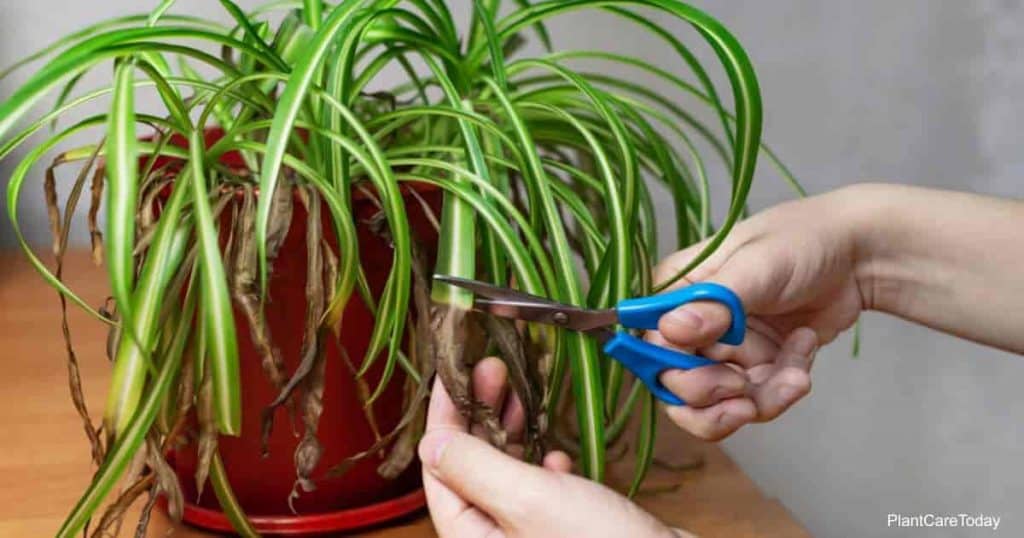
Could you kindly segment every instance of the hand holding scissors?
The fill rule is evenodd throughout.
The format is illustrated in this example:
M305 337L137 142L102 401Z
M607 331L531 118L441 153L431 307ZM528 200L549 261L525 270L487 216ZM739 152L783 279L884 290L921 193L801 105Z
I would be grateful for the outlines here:
M659 379L661 373L670 369L688 370L718 363L711 359L666 348L646 342L624 331L615 331L609 328L618 325L630 329L657 330L659 318L678 307L696 301L711 301L720 303L728 308L731 314L731 325L719 341L731 345L742 344L746 330L746 316L739 297L726 287L712 283L698 283L663 294L621 301L616 307L608 309L589 309L560 303L514 290L482 282L435 274L435 280L469 290L475 293L474 309L495 316L556 326L584 333L602 343L604 353L620 362L648 387L658 399L670 405L686 405L683 401L664 386Z

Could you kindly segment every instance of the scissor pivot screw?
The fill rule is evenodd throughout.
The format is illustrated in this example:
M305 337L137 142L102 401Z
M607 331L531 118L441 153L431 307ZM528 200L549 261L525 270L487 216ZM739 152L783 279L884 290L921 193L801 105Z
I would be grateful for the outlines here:
M552 321L557 324L562 325L566 325L569 321L569 316L564 312L556 312L552 314Z

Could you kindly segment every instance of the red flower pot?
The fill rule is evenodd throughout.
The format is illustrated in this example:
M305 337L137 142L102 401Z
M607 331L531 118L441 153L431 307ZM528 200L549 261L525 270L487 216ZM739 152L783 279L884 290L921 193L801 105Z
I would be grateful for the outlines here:
M219 437L219 449L231 484L240 503L258 531L270 534L311 534L343 531L385 522L424 507L417 461L395 480L385 480L375 471L383 459L377 455L364 459L339 478L318 480L316 491L301 494L293 503L298 515L292 513L287 502L296 477L293 455L299 440L291 426L286 407L278 410L267 457L261 457L260 414L278 393L266 377L241 313L236 310L243 409L242 431L240 437ZM306 213L302 205L296 202L291 227L274 264L265 315L276 347L280 349L288 374L298 366L305 317ZM326 382L318 437L323 446L323 457L312 477L322 477L331 466L371 446L375 440L353 378L334 344L326 345ZM197 456L194 444L178 449L172 457L187 500L184 521L211 530L229 532L232 527L219 508L211 487L207 486L199 500L194 478ZM391 264L392 250L388 243L370 232L365 221L377 211L371 200L356 195L353 204L358 230L361 260L372 290L381 293ZM374 319L357 294L353 294L343 316L342 343L352 361L359 362L367 349ZM398 369L389 385L372 407L381 435L391 431L401 418L403 373ZM418 200L409 199L406 206L412 229L431 254L436 251L437 235ZM440 191L420 187L421 195L436 211L440 203ZM384 361L380 359L366 378L371 388L376 386ZM326 210L324 209L325 235L336 246ZM222 157L223 164L241 165L240 156L229 154ZM207 145L221 137L218 130L207 131Z

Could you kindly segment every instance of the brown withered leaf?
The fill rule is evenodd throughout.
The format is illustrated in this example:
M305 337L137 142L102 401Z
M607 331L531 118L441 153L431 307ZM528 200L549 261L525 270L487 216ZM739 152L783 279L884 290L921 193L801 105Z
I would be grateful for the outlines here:
M174 521L180 523L183 514L184 502L183 493L176 474L173 469L164 458L160 445L152 435L147 438L146 444L147 448L147 464L155 479L156 491L166 497L168 514Z
M194 352L187 346L184 356L175 403L176 407L172 424L165 436L162 448L165 451L173 448L177 448L176 441L184 429L188 421L188 414L193 405L195 378L194 372L195 368Z
M61 311L62 331L67 359L68 382L73 404L82 422L85 433L90 444L93 462L99 467L102 463L105 453L104 444L97 429L92 422L85 400L81 382L79 365L73 344L68 319L66 296L58 292ZM68 244L68 236L71 226L71 219L79 201L84 184L98 157L100 142L81 169L67 199L63 224L58 221L55 226L51 219L51 229L55 232L54 241L56 262L55 277L62 282L63 275L63 262ZM55 179L55 167L64 162L60 155L47 172L47 183ZM59 218L59 208L54 187L50 219Z
M499 356L506 365L511 386L523 406L525 418L524 444L527 458L537 462L544 457L543 434L541 422L543 390L540 384L539 374L527 359L521 335L512 321L491 316L483 315L482 320L487 333L500 352Z
M427 266L422 247L414 238L411 251L413 276L412 291L416 318L415 325L414 345L410 347L413 362L418 366L422 382L416 388L412 397L406 399L403 415L394 429L382 437L366 450L349 457L332 467L327 474L327 478L336 478L342 475L358 462L380 451L394 441L395 444L385 461L378 467L378 474L386 478L396 477L407 467L415 453L415 446L422 431L424 403L429 397L430 384L436 362L431 333L431 306ZM335 344L344 352L336 333ZM406 386L406 396L413 381L409 379Z
M159 496L158 495L155 487L150 487L149 494L147 500L141 511L134 536L137 538L145 538L151 518L152 512L153 509Z
M98 224L98 215L101 204L104 185L105 171L101 169L97 169L93 174L91 186L91 196L87 219L88 228L90 236L92 259L94 264L98 266L102 264L104 259L103 242L103 237Z
M209 366L209 361L204 361L205 366L202 380L200 384L196 402L197 419L199 424L198 459L195 476L197 491L197 502L201 497L208 477L213 456L217 448L217 430L214 413L213 402L213 389L212 378Z
M457 409L472 423L481 425L492 445L503 449L507 443L507 433L502 426L495 410L477 400L472 393L471 373L472 365L467 361L466 344L470 337L468 333L468 324L469 318L466 311L449 305L434 305L432 312L432 332L435 344L437 374L444 385Z
M179 170L167 164L155 169L148 168L149 162L147 159L147 168L139 172L140 176L138 191L141 196L136 211L136 216L139 236L146 229L152 227L156 221L158 210L162 207L163 195L168 192L169 187L179 176Z
M383 206L375 191L366 186L365 182L358 182L354 184L354 188L377 208L377 212L370 218L384 218Z
M394 429L377 441L370 447L345 459L328 470L326 478L337 478L343 475L357 463L362 460L378 453L394 441L397 445L396 437L410 435L409 439L402 441L403 448L393 448L387 459L378 468L378 474L386 478L394 478L407 468L415 454L415 446L422 432L422 426L413 426L423 419L425 410L424 405L407 405L404 414ZM411 402L424 402L429 396L429 382L424 382L417 387L416 393ZM419 432L407 434L411 430Z
M304 430L303 435L294 453L294 462L296 470L296 482L292 492L289 497L289 505L292 511L296 512L292 501L298 497L298 488L301 487L304 492L311 492L317 488L311 477L323 454L323 448L317 436L317 432L321 415L323 411L323 398L326 363L322 349L320 349L313 369L306 378L301 405Z
M412 265L412 288L415 319L409 325L415 328L410 337L410 357L413 364L417 367L421 380L418 385L411 376L407 377L403 388L404 412L408 419L408 424L402 426L399 434L386 459L377 467L378 475L392 480L402 473L414 459L417 445L425 427L426 405L436 360L432 336L430 332L430 280L428 274L427 260L421 243L414 237L411 243Z
M421 416L420 411L424 410L423 405L409 405L395 428L383 436L370 447L358 453L348 457L332 467L326 474L326 479L337 478L343 475L357 463L380 452L393 442L397 443L396 438L413 428L411 426ZM395 449L393 448L387 459L378 468L378 473L385 478L394 478L408 466L408 462L402 462L408 454L401 454L395 455ZM423 402L429 397L429 383L425 382L418 386L413 402ZM418 443L418 433L415 437ZM413 442L413 447L417 444Z
M321 253L322 227L319 196L313 188L298 188L299 198L307 208L307 232L306 236L307 258L306 293L307 305L303 338L300 354L300 362L292 376L282 388L277 397L261 414L261 429L263 452L267 453L267 443L272 431L274 414L277 408L283 405L314 370L322 355L321 334L320 322L325 308L325 300L323 286L323 258Z
M296 481L288 500L290 509L295 512L293 501L299 496L299 487L307 493L317 488L311 477L322 456L323 448L317 436L320 418L323 411L323 396L326 364L320 322L325 306L323 235L320 213L320 201L317 191L305 188L300 197L307 211L306 247L307 251L306 294L307 306L305 331L301 353L300 371L307 363L310 367L301 382L303 388L300 401L302 422L304 430L300 441L294 453L294 461L296 472Z
M553 333L542 333L540 338L536 340L529 338L524 338L524 349L529 363L534 365L539 377L542 386L546 388L550 386L551 380L551 370L554 354L553 343L544 337L553 335ZM543 403L546 411L548 403L546 399Z
M440 225L439 220L433 209L430 205L417 190L413 188L409 188L407 192L418 202L422 209L426 218L436 233L440 231Z
M280 248L286 238L292 222L294 199L293 195L294 183L291 179L291 172L283 172L273 195L268 223L266 251L269 265L276 258Z
M357 397L362 404L363 412L369 426L376 442L382 438L376 418L374 407L370 402L371 390L369 385L364 376L359 376L352 360L346 349L339 341L338 344L339 355L351 376L355 384ZM336 341L339 333L335 333Z
M321 251L323 256L325 296L328 302L333 299L337 292L337 288L339 273L339 260L337 256L326 239L321 239Z
M181 293L195 269L196 262L199 252L199 247L198 243L193 242L189 247L184 256L179 270L170 281L164 294L169 297L182 297ZM160 310L159 320L170 320L172 312L177 314L181 307L181 303L177 301L166 301Z
M228 236L221 253L226 268L229 272L225 275L228 282L229 290L232 290L236 280L234 260L239 249L238 244L242 239L236 239L240 232L241 219L239 217L242 203L238 201L234 190L228 189L231 195L229 205L231 209L229 223L226 227L228 231Z
M403 384L403 413L411 413L411 419L399 432L384 461L378 466L377 471L380 476L387 479L394 479L409 467L415 456L417 444L425 425L425 406L420 404L418 397L420 385L411 376L406 378ZM414 365L417 361L411 356Z
M148 475L137 480L122 492L115 501L108 506L101 517L99 522L91 535L93 538L110 537L117 537L126 511L137 498L152 487L154 479L153 475Z
M60 220L60 213L56 185L56 179L55 168L59 165L56 161L45 170L44 189L44 199L47 210L49 224L52 240L52 250L55 255L59 254L60 246L61 229Z
M358 398L363 404L363 411L376 443L381 437L373 406L369 402L371 391L368 383L364 377L358 376L358 372L345 348L339 344L338 349L342 361L355 383ZM326 304L331 304L337 292L337 287L339 272L339 260L327 241L323 240L321 245L324 261L324 275ZM324 328L332 330L337 338L341 328L340 324Z
M228 256L232 269L231 289L234 300L242 312L249 326L252 343L260 356L263 370L274 387L280 389L285 382L283 360L279 351L274 347L271 331L265 319L261 295L258 284L258 254L255 233L256 207L256 196L253 188L247 185L244 189L242 205L234 220L235 226L233 233L235 248Z
M394 429L379 439L369 448L345 459L331 468L326 475L328 479L341 477L358 462L379 452L393 442L395 443L387 457L378 468L378 474L386 478L394 478L407 468L415 454L415 447L422 432L425 408L424 404L429 396L430 381L434 373L433 341L430 335L430 314L429 285L424 284L426 271L422 262L417 262L416 249L413 253L414 278L413 283L414 306L417 311L415 345L412 349L413 363L418 365L422 381L415 389L414 395L406 400L403 415ZM335 344L344 355L344 349L335 333ZM411 384L416 384L409 378L406 385L407 396Z
M148 181L146 187L140 190L143 194L139 203L137 214L139 233L140 237L152 234L154 228L157 221L157 211L158 207L157 200L167 186L172 183L172 178L161 178Z
M148 249L155 237L157 228L156 221L157 198L163 189L172 182L168 179L161 181L151 188L147 190L143 190L143 195L141 199L137 213L137 221L138 233L133 251L133 256L138 257Z
M121 485L118 491L122 493L139 479L143 477L147 469L147 462L149 447L147 444L143 444L133 456L127 467L122 478Z
M108 361L113 361L120 337L120 330L119 325L112 324L108 327L105 347ZM115 323L120 319L117 311L116 304L112 297L107 297L103 306L99 307L99 312L107 319Z

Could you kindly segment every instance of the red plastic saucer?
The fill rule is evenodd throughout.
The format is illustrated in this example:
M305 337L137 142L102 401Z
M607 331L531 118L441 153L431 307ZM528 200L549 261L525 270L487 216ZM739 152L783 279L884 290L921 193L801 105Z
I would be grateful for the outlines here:
M425 493L420 489L397 498L361 507L313 515L250 516L250 520L257 531L262 534L293 536L302 535L311 535L349 531L379 524L410 514L425 507ZM183 519L188 524L221 533L232 533L233 529L227 517L221 512L187 503L184 508Z

